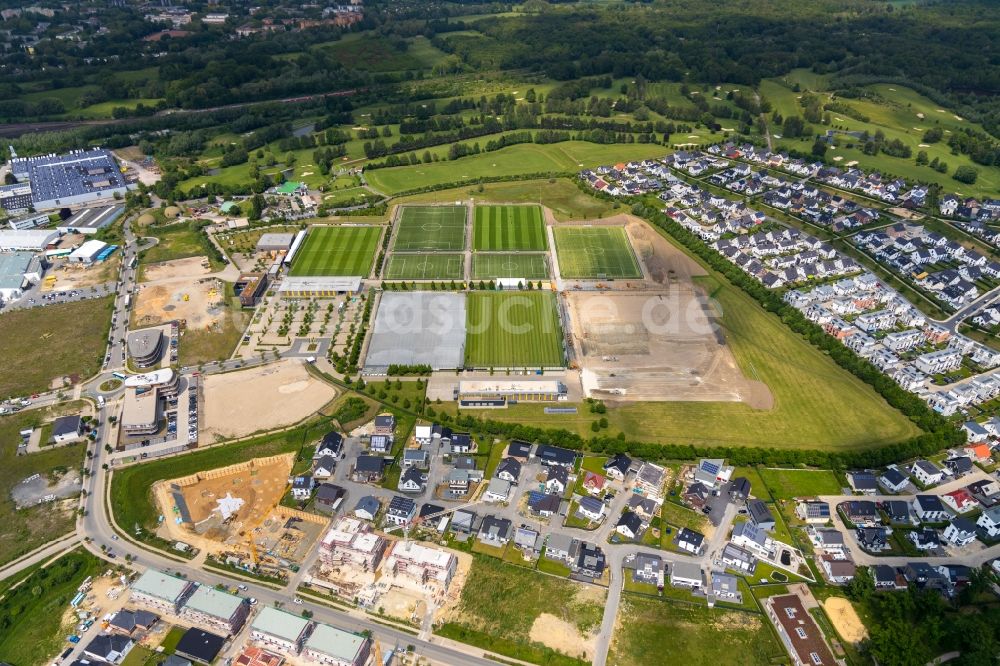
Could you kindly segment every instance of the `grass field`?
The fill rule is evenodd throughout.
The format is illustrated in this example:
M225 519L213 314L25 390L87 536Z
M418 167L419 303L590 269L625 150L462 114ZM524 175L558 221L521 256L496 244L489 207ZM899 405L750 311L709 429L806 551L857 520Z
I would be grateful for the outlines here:
M16 455L16 443L20 441L19 431L50 421L58 416L79 413L85 404L79 401L62 404L57 408L22 411L12 415L0 417L0 468L0 566L56 538L68 533L73 529L75 502L70 507L58 502L18 510L10 495L12 488L29 476L39 474L51 478L55 475L78 467L83 463L84 449L82 443L61 447L45 447L39 452L21 456Z
M467 211L466 206L403 206L400 212L397 232L393 248L396 252L409 251L459 251L465 249L465 231Z
M610 648L607 664L614 666L685 664L691 666L731 663L766 666L784 658L786 654L769 626L766 618L760 614L709 608L703 606L644 598L628 594L623 597L619 613L618 630Z
M598 597L590 587L508 564L487 556L477 555L465 584L456 616L462 620L447 623L436 633L520 659L557 666L578 662L574 659L563 661L551 650L531 641L528 637L537 618L544 613L552 614L575 626L581 633L588 633L600 624L603 611L603 591Z
M664 147L653 144L596 144L574 141L555 144L520 144L496 151L453 160L413 166L384 168L369 172L366 177L376 190L390 194L446 183L455 183L485 177L500 177L527 174L560 172L575 173L584 168L592 168L603 164L664 156L667 151Z
M775 499L790 499L796 497L819 495L833 495L840 494L842 486L833 472L828 470L799 470L760 468L759 474Z
M531 280L546 279L549 275L545 254L539 253L532 254L514 253L491 253L485 254L479 253L472 256L472 275L474 279L523 278Z
M601 227L568 226L553 228L560 274L564 278L642 278L642 273L624 229L620 227Z
M155 245L141 252L142 263L147 264L204 255L209 261L214 272L222 268L222 263L216 260L214 251L206 235L186 222L181 222L165 226L150 226L141 231L141 235L155 237L158 241Z
M79 548L61 557L44 568L37 570L15 590L7 594L0 602L0 658L3 662L20 666L29 666L50 662L64 644L65 637L61 630L61 621L64 613L83 580L104 570L103 561Z
M906 417L886 404L869 386L845 371L783 325L778 318L763 311L757 303L739 289L709 278L698 278L724 313L720 321L727 342L744 374L768 384L776 402L771 410L755 410L740 402L651 402L629 403L608 408L609 434L621 432L644 441L790 449L859 450L899 442L920 433ZM565 428L587 437L593 436L590 427L594 417L583 405L578 414L545 415L541 406L521 404L490 412L489 418L545 428Z
M441 279L452 279L456 280L464 278L464 255L459 253L448 254L392 253L385 271L385 278L391 280L406 279L410 280Z
M466 365L473 367L544 367L561 366L564 362L561 328L557 312L555 295L549 292L492 293L474 292L469 294L467 308Z
M179 346L178 363L183 366L193 366L201 363L228 359L240 341L246 327L249 315L242 308L238 298L233 291L233 283L225 282L224 286L226 297L225 311L221 320L209 328L195 329L185 329L182 338L182 342Z
M477 251L486 251L545 250L547 246L545 228L541 208L537 206L502 206L491 205L487 206L476 206L473 231L473 249Z
M369 275L382 230L381 226L339 226L335 227L324 226L311 228L305 240L295 256L290 276L358 276L365 277Z
M104 355L110 323L112 296L69 303L22 309L10 310L0 315L0 357L2 364L0 375L0 397L18 396L37 391L48 391L55 376L75 375L82 379L88 378L99 370Z

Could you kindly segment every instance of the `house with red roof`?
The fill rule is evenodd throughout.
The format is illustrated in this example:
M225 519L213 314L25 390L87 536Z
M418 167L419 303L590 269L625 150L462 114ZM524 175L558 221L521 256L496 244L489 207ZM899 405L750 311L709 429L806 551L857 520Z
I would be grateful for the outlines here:
M971 511L979 506L978 502L966 488L961 488L941 496L942 501L950 508L955 511L961 513L965 513Z
M584 474L583 485L584 489L589 493L595 495L600 494L604 490L606 483L606 477L586 470Z

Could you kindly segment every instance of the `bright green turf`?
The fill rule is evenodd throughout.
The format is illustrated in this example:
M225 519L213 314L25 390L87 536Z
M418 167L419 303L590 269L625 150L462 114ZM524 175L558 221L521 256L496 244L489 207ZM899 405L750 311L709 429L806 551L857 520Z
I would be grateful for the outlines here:
M546 255L542 253L490 253L486 254L478 253L473 255L472 272L473 278L478 279L511 278L523 278L533 280L544 279L548 277L548 271L546 263Z
M459 251L465 248L465 231L467 210L465 206L404 206L401 210L396 237L393 248L396 252L407 251Z
M471 292L468 297L467 316L466 365L472 367L550 367L564 365L561 327L557 313L555 294L548 292L509 292L505 293Z
M450 254L430 254L410 253L400 254L392 253L384 276L389 280L406 279L418 280L427 279L460 279L464 277L464 255L458 253Z
M641 278L642 274L623 227L610 227L563 226L553 228L560 271L562 278L578 279L615 278Z
M382 230L380 226L334 227L317 226L311 229L302 245L294 258L290 276L368 276Z
M537 206L510 205L476 206L473 232L474 238L473 249L477 251L537 250L545 250L547 246L545 230L541 208Z

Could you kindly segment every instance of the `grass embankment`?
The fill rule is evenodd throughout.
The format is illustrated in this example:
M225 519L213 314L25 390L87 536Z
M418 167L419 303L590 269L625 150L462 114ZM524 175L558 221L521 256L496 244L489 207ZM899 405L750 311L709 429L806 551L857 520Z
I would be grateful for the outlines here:
M192 222L180 222L169 225L147 227L140 232L143 237L154 237L159 240L155 245L141 252L142 265L198 256L203 256L209 259L213 272L219 270L224 266L217 258L217 251L204 233L194 227Z
M104 564L98 559L80 548L65 555L48 566L35 571L20 585L0 600L0 660L18 666L27 666L44 663L57 653L65 639L60 630L62 618L78 586L88 577L98 573Z
M548 666L580 666L586 662L571 656L561 654L529 638L533 624L544 613L552 614L573 625L582 634L589 633L600 624L603 613L603 603L579 599L583 585L508 564L487 556L476 555L454 620L443 625L435 633L510 657Z
M35 473L52 479L81 466L85 449L81 443L58 447L46 447L36 453L19 457L16 453L20 430L38 426L43 422L64 414L79 413L84 403L71 402L54 409L24 411L0 418L0 476L0 564L11 561L50 541L71 531L74 523L75 501L49 503L18 510L10 494L12 488Z
M643 598L635 595L625 595L620 606L617 632L608 655L608 664L613 666L687 664L692 666L704 664L736 663L762 666L774 663L784 657L784 652L771 630L765 617L756 613L707 608L703 606Z
M110 324L112 296L75 302L8 311L0 315L0 357L2 364L0 375L0 397L20 396L38 391L48 391L54 377L75 376L81 379L90 377L99 370L104 355Z
M608 433L624 432L626 436L650 442L794 449L805 448L835 451L856 450L897 442L919 434L917 427L890 406L865 383L848 373L782 324L776 316L766 313L748 296L735 287L711 277L697 278L715 301L722 316L718 321L730 348L745 376L765 382L774 397L773 409L756 410L741 402L644 402L610 406L605 416L609 422ZM548 428L565 428L586 437L592 436L591 423L596 419L583 404L577 414L545 415L541 405L517 405L504 410L493 410L486 418Z

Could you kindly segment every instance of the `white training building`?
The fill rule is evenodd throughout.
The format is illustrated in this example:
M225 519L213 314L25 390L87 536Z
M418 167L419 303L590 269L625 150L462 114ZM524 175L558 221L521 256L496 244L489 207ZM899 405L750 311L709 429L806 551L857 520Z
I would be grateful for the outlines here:
M98 257L108 246L105 242L94 239L86 241L69 255L68 260L74 263L91 264L97 261Z
M27 229L25 230L0 230L0 251L14 251L18 250L37 251L44 250L58 239L60 235L58 231L46 229Z

